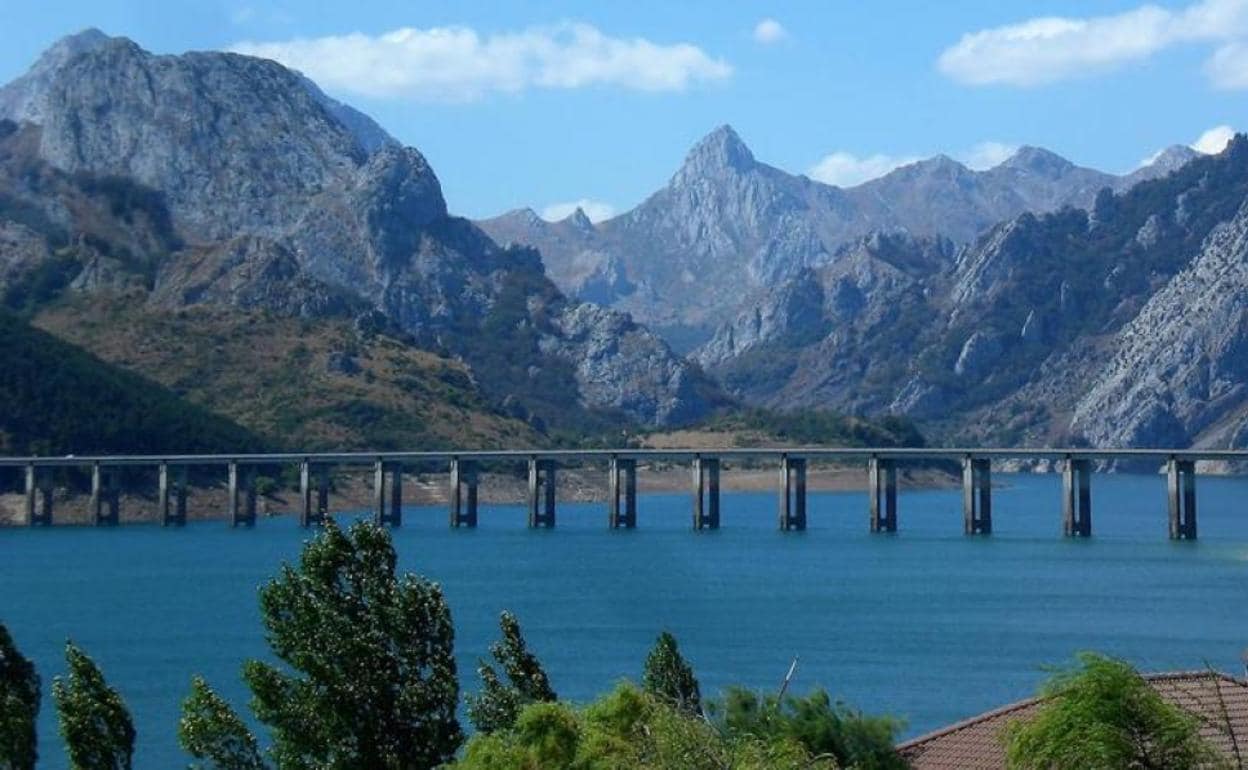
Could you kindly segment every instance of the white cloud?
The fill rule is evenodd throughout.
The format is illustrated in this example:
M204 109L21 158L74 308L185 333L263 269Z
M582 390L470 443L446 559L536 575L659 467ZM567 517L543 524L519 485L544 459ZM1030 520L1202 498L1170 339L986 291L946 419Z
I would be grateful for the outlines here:
M957 156L967 167L977 171L985 170L995 167L1013 156L1018 151L1018 146L994 141L984 141Z
M1221 46L1205 64L1205 72L1215 87L1228 90L1240 90L1248 88L1248 45L1236 42Z
M492 92L519 92L530 88L567 89L594 86L611 86L643 91L683 91L695 83L722 80L731 76L732 66L689 43L659 44L643 38L611 38L587 23L567 23L483 36L469 27L400 28L374 37L362 33L278 42L239 42L232 51L272 59L304 73L328 90L386 98L406 98L463 101L475 99Z
M780 22L772 18L764 18L758 22L753 31L753 36L755 41L764 45L776 43L786 38L788 34L787 31Z
M807 171L807 175L811 178L824 183L843 187L853 186L880 177L901 166L916 162L920 158L909 156L900 157L881 154L859 157L851 153L840 151L826 155Z
M943 52L938 59L938 68L953 80L972 85L998 84L1020 86L1034 86L1100 72L1145 59L1166 48L1183 43L1231 41L1248 35L1248 0L1202 0L1179 10L1171 10L1148 4L1120 14L1080 18L1043 17L966 34L957 43Z
M1187 146L1191 149L1204 154L1216 154L1221 152L1235 135L1235 131L1231 126L1223 124L1209 129L1204 132L1194 141ZM1138 164L1137 168L1143 168L1151 165L1157 161L1166 150L1163 148L1145 158Z
M1202 133L1198 139L1189 145L1192 149L1205 154L1216 154L1222 152L1236 133L1230 125L1219 125Z
M818 181L843 187L850 187L883 176L900 167L923 160L922 156L875 154L861 157L845 151L838 151L826 155L807 171L807 176ZM984 141L964 151L952 155L970 169L981 171L997 166L1015 154L1018 146L995 141Z
M568 217L578 208L582 209L591 222L596 223L611 218L615 213L615 209L610 203L588 199L581 199L574 201L549 204L539 213L542 219L552 222L560 221Z

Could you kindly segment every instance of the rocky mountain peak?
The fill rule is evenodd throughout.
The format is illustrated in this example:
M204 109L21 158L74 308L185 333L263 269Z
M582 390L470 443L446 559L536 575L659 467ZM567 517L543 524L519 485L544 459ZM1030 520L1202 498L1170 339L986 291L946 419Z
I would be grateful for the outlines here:
M70 35L60 38L41 55L35 67L42 66L55 65L63 62L75 55L96 49L114 39L97 28L91 27Z
M595 228L592 222L588 217L582 208L579 205L574 211L563 220L563 222L576 229L583 232L592 232Z
M1151 160L1150 166L1166 173L1176 170L1201 154L1199 152L1185 145L1177 144L1166 148Z
M1039 147L1024 145L1017 150L1012 156L1002 163L1000 167L1033 173L1050 178L1057 178L1076 168L1073 163L1052 151Z
M919 179L947 179L973 175L974 173L966 166L945 154L939 154L932 157L902 166L879 179L887 179L891 177L911 181Z
M42 53L39 58L25 74L0 89L0 116L14 120L41 123L43 115L42 95L64 66L77 56L97 50L119 38L113 38L94 28L89 28L78 33L61 38Z
M730 125L725 124L717 128L694 145L687 155L683 165L676 178L693 178L718 175L726 170L749 171L756 163L753 154L740 137Z

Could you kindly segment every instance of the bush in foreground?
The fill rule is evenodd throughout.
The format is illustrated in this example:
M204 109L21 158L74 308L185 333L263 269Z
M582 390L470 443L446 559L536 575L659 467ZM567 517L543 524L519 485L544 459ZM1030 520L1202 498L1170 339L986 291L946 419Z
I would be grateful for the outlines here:
M1056 673L1041 691L1046 700L1035 717L1010 723L1004 735L1008 764L1012 770L1108 770L1115 768L1182 770L1229 767L1222 758L1199 734L1200 725L1194 716L1165 701L1134 668L1124 662L1092 653L1082 653L1077 666Z
M825 691L817 690L807 697L789 696L782 699L774 695L763 695L740 688L730 688L722 701L713 702L710 709L715 723L727 734L752 735L771 740L789 740L802 746L814 755L834 757L839 766L867 770L905 770L907 765L894 749L895 740L903 725L899 720L885 716L869 716L831 699Z
M598 701L579 709L564 703L534 703L522 709L513 728L471 739L460 761L450 766L454 770L833 770L838 766L832 757L816 757L797 741L785 736L762 736L722 733L714 725L626 682Z

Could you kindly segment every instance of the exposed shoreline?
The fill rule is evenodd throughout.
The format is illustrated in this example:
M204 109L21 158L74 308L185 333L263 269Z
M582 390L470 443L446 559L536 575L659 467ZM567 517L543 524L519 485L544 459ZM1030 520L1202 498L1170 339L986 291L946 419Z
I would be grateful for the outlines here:
M557 480L557 494L560 502L605 502L608 494L607 475L603 469L561 468ZM329 504L332 511L356 511L370 508L374 502L370 469L336 474ZM861 466L813 466L808 469L807 490L813 492L838 491L867 491L867 474ZM691 473L689 467L666 465L637 467L638 495L691 492ZM434 474L410 474L404 477L403 498L405 505L419 506L449 504L449 479L446 473ZM527 480L518 474L482 473L479 484L479 499L482 504L524 504L527 496ZM217 520L226 518L228 494L224 484L191 487L186 508L188 520ZM776 490L779 482L777 468L725 468L721 476L722 492L756 492ZM53 520L55 525L90 524L89 496L58 487L53 497ZM121 523L138 523L159 521L155 488L129 491L121 495ZM900 470L898 482L901 488L955 488L958 482L952 475L937 469L913 468ZM298 507L298 492L284 489L258 498L257 511L260 516L294 515ZM25 526L24 495L10 492L0 495L0 526Z

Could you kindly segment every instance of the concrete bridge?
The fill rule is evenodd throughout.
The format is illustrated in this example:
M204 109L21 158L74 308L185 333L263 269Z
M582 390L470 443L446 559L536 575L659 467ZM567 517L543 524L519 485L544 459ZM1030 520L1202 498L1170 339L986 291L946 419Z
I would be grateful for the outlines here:
M235 526L252 526L257 518L257 469L290 466L299 467L300 522L304 527L321 523L329 513L330 468L363 467L373 470L373 512L378 523L396 527L402 524L402 476L414 467L437 465L449 471L449 526L476 527L481 467L484 463L525 463L528 470L528 526L549 529L556 525L557 475L560 464L594 464L606 467L608 483L607 524L612 528L634 528L637 523L636 471L639 460L687 463L691 470L692 526L695 530L719 528L721 463L725 460L748 460L774 463L777 468L778 528L784 531L804 531L807 523L807 465L809 461L865 462L868 475L870 531L895 532L898 527L898 466L933 461L954 461L962 464L963 526L966 535L991 535L993 521L991 471L994 460L1055 461L1063 476L1060 508L1065 536L1086 538L1092 534L1091 475L1096 461L1147 462L1166 467L1170 538L1197 538L1196 496L1196 461L1248 461L1248 450L861 448L738 448L713 450L541 450L300 454L0 457L0 468L18 468L24 475L25 515L32 527L53 523L52 475L59 468L89 469L91 480L91 514L98 525L118 524L120 517L119 473L122 469L141 467L157 470L158 508L164 525L184 525L187 511L188 468L225 467L229 521Z

